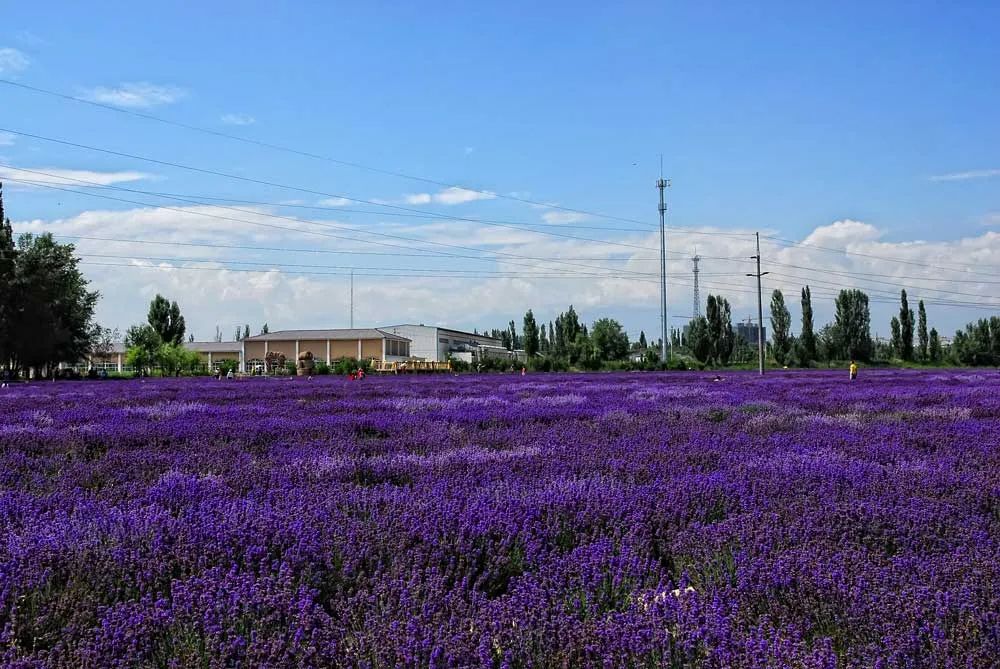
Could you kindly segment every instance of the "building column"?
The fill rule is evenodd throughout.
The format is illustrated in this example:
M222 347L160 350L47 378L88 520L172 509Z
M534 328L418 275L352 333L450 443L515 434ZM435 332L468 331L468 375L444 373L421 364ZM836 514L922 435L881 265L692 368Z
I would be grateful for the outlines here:
M117 357L117 370L119 374L123 372L123 365L122 354L118 352Z
M331 357L331 344L328 338L326 341L326 363L328 366L332 364Z
M295 340L295 359L297 363L297 361L299 356L300 350L299 352L300 345L299 340Z
M386 357L386 339L383 337L381 341L382 353L382 360L385 361Z
M246 370L245 365L245 342L241 340L241 344L239 356L239 371L244 374Z
M212 370L213 360L212 353L210 350L208 353L208 370L209 372Z
M362 355L362 341L359 337L357 344L357 359L361 361Z

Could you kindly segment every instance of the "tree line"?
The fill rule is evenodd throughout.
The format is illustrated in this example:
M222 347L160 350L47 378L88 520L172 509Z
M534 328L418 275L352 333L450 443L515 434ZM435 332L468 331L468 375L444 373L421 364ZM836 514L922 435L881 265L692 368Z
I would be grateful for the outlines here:
M843 289L836 295L834 321L816 331L810 286L800 289L801 321L798 337L791 333L792 319L781 290L773 290L770 303L770 321L771 335L767 353L778 365L805 367L817 362L852 360L867 362L875 360L939 364L947 361L938 330L928 329L927 314L923 300L919 301L916 316L910 307L906 290L901 290L899 314L892 317L890 323L891 339L887 342L878 342L872 337L869 297L860 289ZM682 345L699 361L706 364L726 365L733 350L729 303L723 297L710 295L706 307L706 316L692 319ZM970 355L966 359L952 358L956 363L974 364ZM982 326L978 326L978 341L983 341ZM956 342L962 337L959 332Z
M506 328L483 329L483 334L500 340L502 346L509 351L523 351L529 366L542 370L558 370L573 367L592 370L610 366L620 366L628 361L631 353L637 350L637 345L630 343L629 338L623 327L617 320L610 318L598 318L589 326L581 321L574 307L570 305L566 311L559 313L555 319L539 324L532 310L528 309L523 318L520 333L515 321L511 319ZM644 350L646 345L645 334L641 333L639 342ZM658 364L659 357L654 355L651 364ZM496 364L506 364L501 361Z

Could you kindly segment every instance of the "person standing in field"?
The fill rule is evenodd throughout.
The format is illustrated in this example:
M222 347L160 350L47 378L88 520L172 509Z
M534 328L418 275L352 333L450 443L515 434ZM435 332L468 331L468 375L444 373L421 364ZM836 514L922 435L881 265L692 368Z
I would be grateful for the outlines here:
M852 381L856 380L858 372L858 367L855 361L852 360L849 367L850 379Z

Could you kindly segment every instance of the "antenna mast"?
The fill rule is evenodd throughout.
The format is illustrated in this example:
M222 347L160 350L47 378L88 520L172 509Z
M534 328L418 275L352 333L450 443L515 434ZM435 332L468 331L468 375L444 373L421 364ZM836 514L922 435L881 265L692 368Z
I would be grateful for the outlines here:
M666 262L665 219L666 206L664 200L664 189L670 186L669 180L662 179L662 154L660 160L660 177L656 183L659 193L660 242L661 304L661 334L662 338L661 351L662 360L667 361L669 357L669 341L668 334Z

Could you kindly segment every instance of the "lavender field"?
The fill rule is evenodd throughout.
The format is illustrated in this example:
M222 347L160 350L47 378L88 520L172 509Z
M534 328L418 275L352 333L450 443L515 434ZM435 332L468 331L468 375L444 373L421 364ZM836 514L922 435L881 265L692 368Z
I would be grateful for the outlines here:
M214 381L198 379L38 384L7 388L0 396L0 654L9 667L996 667L1000 650L1000 377L996 372L863 371L860 381L848 385L845 372L726 374L720 383L703 374L481 376L417 378Z

